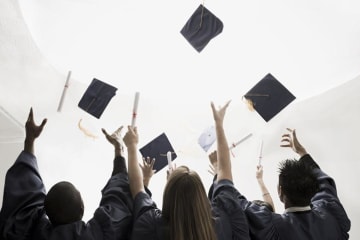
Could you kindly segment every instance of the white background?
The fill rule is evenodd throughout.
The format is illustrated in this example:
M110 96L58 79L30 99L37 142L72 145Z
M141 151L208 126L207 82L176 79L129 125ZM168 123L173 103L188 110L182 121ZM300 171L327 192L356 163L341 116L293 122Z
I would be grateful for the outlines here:
M177 165L184 164L199 172L207 189L212 179L207 172L207 154L197 145L197 139L203 130L213 124L210 105L210 100L219 106L232 98L225 122L229 143L236 142L249 132L254 135L234 150L233 167L234 181L239 190L250 199L262 197L254 179L260 141L264 140L264 178L275 201L277 213L284 210L277 197L276 190L278 161L296 156L289 150L279 148L280 138L286 127L296 128L301 141L325 171L335 178L340 197L352 222L351 239L358 239L360 235L358 228L360 215L357 205L359 197L358 188L359 154L357 150L359 129L360 20L360 10L358 1L260 1L245 2L229 0L225 2L209 0L204 5L224 22L224 31L211 41L201 53L196 52L182 36L179 31L201 2L187 1L167 1L55 0L1 0L0 5L0 117L1 184L8 169L22 148L24 125L30 106L34 107L35 118L39 122L46 116L49 121L36 147L40 170L47 189L60 180L72 181L82 193L86 210L84 220L90 219L100 200L100 191L111 174L113 151L100 132L101 126L111 132L121 125L130 124L134 92L140 91L139 119L140 147L162 133L166 133L178 155ZM270 71L298 98L268 123L264 122L256 112L249 112L240 97ZM95 119L76 106L93 77L114 85L119 89L100 119ZM154 176L150 186L155 200L161 208L162 192L165 181L165 172L161 171ZM61 114L56 111L68 70L72 71L71 82ZM85 136L76 126L81 118L84 127L99 137L94 140Z

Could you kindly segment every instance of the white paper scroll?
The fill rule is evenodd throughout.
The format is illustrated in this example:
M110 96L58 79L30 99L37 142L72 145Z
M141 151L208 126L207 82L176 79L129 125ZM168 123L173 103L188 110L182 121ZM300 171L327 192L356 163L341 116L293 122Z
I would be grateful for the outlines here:
M262 158L263 146L263 140L261 141L260 150L258 162L258 165L261 166L262 162Z
M169 150L167 153L168 166L169 170L172 169L172 154Z
M137 111L139 102L139 97L140 93L138 91L137 93L136 91L135 96L133 107L132 119L131 126L134 127L136 126Z
M72 72L70 71L69 70L66 82L64 86L64 87L61 97L58 107L57 112L61 112L62 108L66 93L67 89L68 89L71 75Z
M253 135L251 134L253 133L250 133L248 134L242 138L242 139L237 142L232 144L232 145L229 146L229 150L231 150L237 146L241 143L246 140Z

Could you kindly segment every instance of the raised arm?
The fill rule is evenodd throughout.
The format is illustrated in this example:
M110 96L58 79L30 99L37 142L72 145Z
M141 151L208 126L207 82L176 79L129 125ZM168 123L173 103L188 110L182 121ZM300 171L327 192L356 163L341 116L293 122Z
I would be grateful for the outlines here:
M218 163L217 176L217 180L219 181L223 179L227 179L232 181L232 176L230 156L228 144L223 126L223 122L227 107L229 106L230 102L229 100L223 107L221 107L217 110L215 107L213 102L211 102L211 106L215 123L216 132L217 138L217 159Z
M31 108L25 125L26 135L24 143L24 149L20 154L15 162L7 172L5 180L3 199L2 207L0 213L0 239L25 239L29 234L35 223L39 220L42 210L44 204L44 200L46 195L45 188L38 170L37 160L34 154L34 142L40 135L47 121L45 118L40 125L36 125L34 120L32 107Z
M315 175L317 179L319 185L319 189L311 199L312 208L322 208L326 207L327 211L331 212L333 216L335 216L338 222L341 227L342 233L342 239L348 239L349 235L348 233L351 227L351 223L344 208L343 207L337 195L337 190L336 185L334 179L329 176L321 170L319 166L312 158L307 152L304 147L300 144L297 138L295 130L288 128L286 129L291 133L282 135L282 142L288 142L280 146L283 147L291 147L294 151L300 155L299 161L302 161L312 168ZM323 203L326 202L326 204Z
M128 131L123 139L128 151L128 172L130 184L130 188L131 192L133 198L135 198L138 193L141 192L145 192L142 172L139 165L137 152L138 136L137 130L136 126L135 128L128 126Z
M114 158L112 176L113 176L118 173L123 172L123 173L127 172L127 170L124 155L124 147L122 143L121 134L121 133L123 126L121 126L115 131L110 136L105 129L101 129L109 143L111 143L114 147Z
M263 200L271 205L275 213L275 208L272 197L267 188L263 180L263 166L259 165L257 167L256 174L256 178L261 191Z

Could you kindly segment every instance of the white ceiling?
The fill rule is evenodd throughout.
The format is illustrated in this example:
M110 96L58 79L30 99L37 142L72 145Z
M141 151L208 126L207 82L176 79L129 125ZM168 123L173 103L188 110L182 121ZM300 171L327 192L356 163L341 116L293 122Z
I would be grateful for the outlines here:
M75 80L88 84L95 77L118 86L122 92L131 92L140 91L143 95L167 97L183 101L184 94L194 97L200 95L206 99L215 98L222 100L219 96L234 99L240 97L265 75L270 72L282 82L300 99L313 96L355 77L359 74L360 56L360 2L356 0L293 1L285 0L268 1L264 0L250 1L229 0L225 1L206 0L204 5L224 22L224 31L211 41L199 55L186 41L180 33L181 28L202 1L170 1L166 0L146 1L84 0L18 0L27 25L35 41L42 53L55 68L65 75L71 69Z

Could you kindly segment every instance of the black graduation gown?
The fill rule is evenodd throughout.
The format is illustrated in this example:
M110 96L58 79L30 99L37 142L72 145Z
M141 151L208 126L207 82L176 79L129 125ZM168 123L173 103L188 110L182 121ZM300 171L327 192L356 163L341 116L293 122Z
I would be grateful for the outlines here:
M320 185L320 191L314 195L311 201L311 210L307 211L290 212L281 214L273 213L264 206L260 206L247 200L243 196L240 201L243 207L249 223L250 232L252 239L262 239L260 240L273 239L300 240L308 239L315 240L340 240L349 238L348 232L350 229L350 221L337 195L336 186L334 180L323 172L308 153L298 161L305 161L308 165L313 167Z
M215 229L218 239L225 240L229 239L250 240L247 221L243 211L238 201L239 193L234 187L232 182L228 180L222 180L214 185L213 198L211 204L215 221ZM155 203L147 193L141 192L136 195L134 203L134 223L132 235L132 240L141 240L145 239L150 240L155 240L166 239L165 234L168 227L163 220L161 211L157 208Z
M2 209L0 212L0 239L5 240L20 240L24 239L45 240L69 240L73 239L102 240L110 240L129 239L132 220L132 200L129 188L127 172L119 173L112 176L102 191L102 198L99 206L96 210L92 219L87 222L80 221L69 224L53 227L47 217L44 210L44 200L46 195L46 191L40 175L38 169L36 157L32 154L23 151L19 156L14 164L8 171L6 175Z

